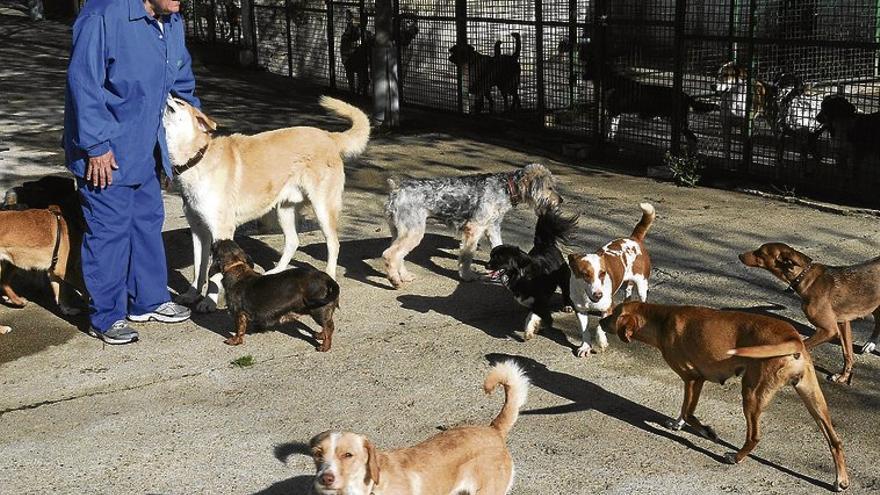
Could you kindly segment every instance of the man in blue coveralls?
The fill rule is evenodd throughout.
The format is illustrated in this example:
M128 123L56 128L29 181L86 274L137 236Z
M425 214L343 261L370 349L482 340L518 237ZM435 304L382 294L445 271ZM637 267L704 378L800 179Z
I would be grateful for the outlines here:
M88 0L73 27L73 43L67 81L64 140L67 166L77 178L80 198L87 226L82 245L82 265L85 283L90 295L91 334L111 344L124 344L138 340L138 334L125 320L141 322L153 320L169 323L181 322L189 318L190 310L171 301L167 286L167 269L162 236L164 212L159 176L162 169L169 178L172 174L161 118L168 96L172 93L199 108L201 103L194 95L195 83L190 56L185 47L179 0Z

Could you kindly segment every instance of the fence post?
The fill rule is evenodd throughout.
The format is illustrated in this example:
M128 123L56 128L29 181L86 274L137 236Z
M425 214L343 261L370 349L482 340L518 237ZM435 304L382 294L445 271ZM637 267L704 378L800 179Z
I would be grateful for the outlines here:
M687 0L676 0L675 8L674 33L674 53L673 76L674 110L671 124L672 128L671 137L672 135L671 151L672 155L676 157L680 155L680 145L682 125L682 119L687 119L688 110L687 106L682 116L682 103L688 104L681 101L683 93L684 31L687 8ZM687 126L687 121L683 123ZM689 149L688 152L695 151Z
M209 36L213 44L217 42L217 27L216 4L216 0L210 0L210 11L208 20L209 28Z
M590 55L595 54L597 60L598 72L593 79L593 94L596 102L594 114L595 145L601 154L605 145L605 130L606 124L604 116L605 101L603 97L604 87L603 83L609 63L606 47L607 29L607 18L604 0L596 0L593 24L594 39L591 39L591 46Z
M376 32L372 54L373 95L374 103L373 124L388 127L395 127L399 125L399 96L397 90L397 64L396 51L392 43L393 33L393 0L377 0L375 5L376 11L375 24Z
M756 23L755 13L757 8L756 0L750 0L749 4L748 25L748 40L746 48L746 61L748 69L748 76L746 80L746 117L744 120L742 131L744 135L743 154L743 159L738 168L740 172L747 172L752 165L753 159L753 141L752 137L753 123L751 118L753 102L753 81L755 69L754 58L755 31Z
M467 0L455 0L456 43L459 46L467 46ZM458 112L463 114L465 105L465 91L463 77L463 72L461 66L456 66L457 78Z
M256 10L256 0L250 0L249 4L250 18L250 25L251 45L253 52L253 61L254 67L259 67L259 55L257 31Z
M330 88L332 89L336 89L336 78L335 55L335 43L334 36L335 32L334 21L334 4L333 0L325 0L327 11L327 21L326 25L327 31L328 57L328 73Z
M577 60L579 48L579 44L577 30L577 0L570 0L568 5L569 13L568 19L569 23L568 36L571 43L571 49L568 54L569 65L568 76L568 86L569 94L570 110L574 112L577 95L578 76L580 76L575 69L575 65L578 61Z
M543 0L535 0L535 41L536 63L537 76L536 80L537 86L537 111L539 119L538 125L543 128L545 124L545 98L543 44Z
M392 19L393 23L392 40L393 45L398 64L398 97L400 101L404 101L404 87L405 83L404 78L403 55L403 48L401 44L400 21L400 5L399 0L393 0L392 5Z
M292 67L293 63L292 56L292 42L291 23L290 8L286 6L284 10L285 14L286 39L287 49L288 73L288 77L293 77L293 72Z

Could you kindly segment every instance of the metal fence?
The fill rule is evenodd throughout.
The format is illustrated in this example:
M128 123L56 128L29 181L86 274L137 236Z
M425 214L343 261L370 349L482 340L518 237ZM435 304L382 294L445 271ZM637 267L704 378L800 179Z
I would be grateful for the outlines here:
M860 115L839 117L833 137L815 121L824 98L840 94L861 113L877 113L880 102L880 0L394 0L394 37L398 52L401 100L406 104L503 120L506 124L570 133L573 141L659 163L667 150L677 155L692 153L711 168L796 188L872 196L880 182L880 140L855 140L873 120ZM369 87L369 48L373 37L374 0L254 0L252 17L257 63L267 70L343 90L366 93ZM189 35L200 42L234 44L241 42L240 5L236 0L197 0L186 8ZM472 46L467 63L450 62L451 48Z

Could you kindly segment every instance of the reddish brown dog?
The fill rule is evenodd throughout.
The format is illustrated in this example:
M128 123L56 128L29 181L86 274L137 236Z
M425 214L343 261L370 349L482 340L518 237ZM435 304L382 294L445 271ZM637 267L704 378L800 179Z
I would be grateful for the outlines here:
M61 282L65 283L85 294L80 265L81 232L65 220L58 206L53 205L46 209L36 209L0 211L0 288L9 305L16 307L24 307L28 301L17 294L11 285L11 279L16 269L47 272L56 302L64 315L73 315L78 314L80 309L66 305L61 293Z
M880 338L880 257L852 266L837 267L814 263L810 257L782 243L767 243L755 250L741 254L739 258L746 266L764 268L789 285L788 289L794 291L802 298L802 308L807 318L816 328L816 333L804 341L808 350L839 336L844 358L844 367L841 373L833 375L830 379L839 383L850 383L852 378L853 358L853 341L850 321L874 313L875 327L870 339L862 348L862 353L874 351Z
M793 386L818 424L830 447L836 468L835 491L841 491L849 486L842 444L833 427L825 399L819 385L810 356L794 327L786 322L766 316L688 306L670 306L633 302L619 304L601 323L605 329L617 333L621 341L628 342L634 339L658 348L667 363L684 381L684 398L679 419L666 423L669 428L680 429L685 423L697 429L701 435L711 439L717 438L713 430L700 422L694 415L703 385L707 380L722 383L734 376L742 376L743 409L747 425L746 442L738 452L725 454L725 459L731 463L740 463L756 446L761 437L760 418L763 410L782 386L789 384Z

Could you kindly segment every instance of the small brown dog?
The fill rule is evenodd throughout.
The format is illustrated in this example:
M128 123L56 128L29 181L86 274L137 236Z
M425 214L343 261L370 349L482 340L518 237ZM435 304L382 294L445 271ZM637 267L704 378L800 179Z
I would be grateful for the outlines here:
M62 314L74 315L79 313L79 309L67 305L61 294L62 281L86 295L81 273L80 258L81 233L78 229L72 228L62 215L59 207L53 205L46 209L33 209L0 211L0 286L7 303L14 307L24 307L28 301L17 294L11 286L11 277L17 269L47 272L55 300Z
M667 363L684 381L684 398L679 419L667 422L668 427L678 430L685 424L692 426L703 436L713 440L717 438L714 431L700 422L694 415L703 385L707 380L722 383L734 376L742 376L743 407L747 425L746 442L738 452L725 454L725 459L732 464L739 463L752 452L761 437L760 418L763 411L780 388L787 384L793 385L828 442L836 467L835 491L841 491L849 486L842 444L833 427L824 396L819 386L810 356L794 327L786 322L766 316L688 306L670 306L633 302L619 304L609 316L602 320L603 327L618 334L621 340L628 343L634 339L658 348Z
M489 426L465 426L449 429L412 447L385 452L379 452L368 439L355 433L327 431L317 435L310 442L313 459L317 470L313 487L316 494L325 495L404 495L459 494L504 495L510 491L513 480L513 462L506 444L506 438L527 398L528 381L521 369L511 361L494 365L484 382L484 391L489 394L499 385L504 386L506 398L501 411Z
M807 318L816 328L816 333L804 341L808 350L839 336L844 358L844 367L841 373L830 376L831 381L850 384L852 378L853 358L853 343L851 321L873 313L875 320L875 328L869 340L862 348L862 353L869 353L875 349L880 339L880 257L856 265L837 267L814 263L810 257L782 243L767 243L755 250L739 255L741 262L747 266L765 269L789 285L788 289L797 293L802 298L802 308Z
M226 294L227 306L235 321L237 333L224 341L229 345L242 345L249 322L262 326L293 321L306 314L310 315L323 329L315 337L322 344L316 349L320 352L328 352L332 345L332 337L334 330L333 313L338 308L339 286L328 274L316 270L292 268L275 274L261 275L252 269L253 263L244 251L232 240L216 241L212 249L213 261L212 270L222 273L222 281Z

